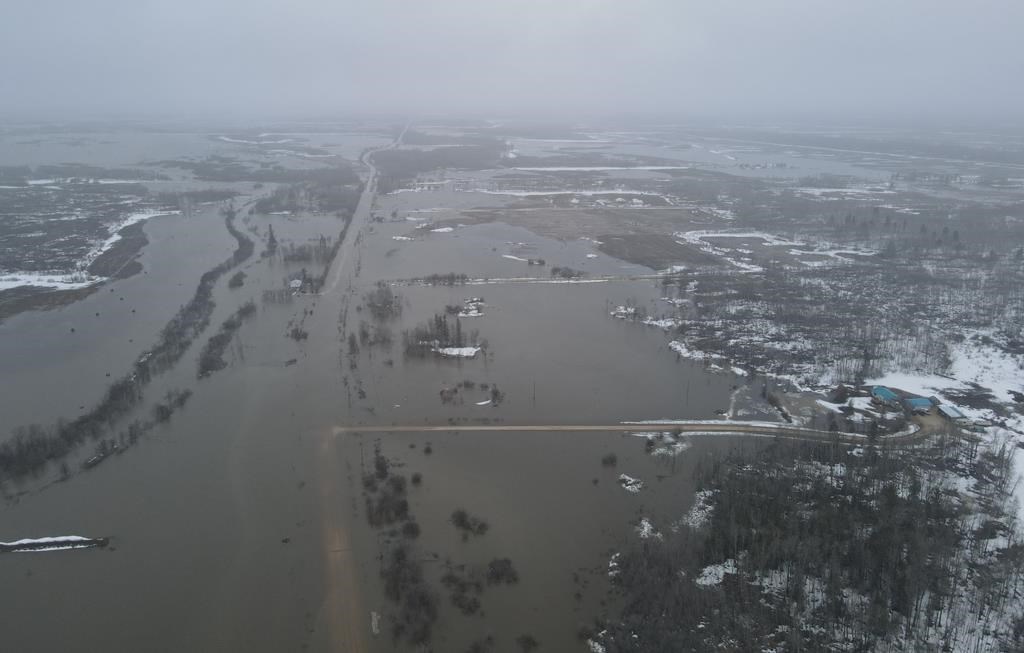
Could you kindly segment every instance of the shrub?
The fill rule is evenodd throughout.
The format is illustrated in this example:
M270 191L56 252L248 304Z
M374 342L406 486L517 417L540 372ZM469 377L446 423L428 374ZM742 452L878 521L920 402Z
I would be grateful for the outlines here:
M417 522L413 521L409 521L402 525L402 532L403 536L409 539L414 539L420 536L421 529Z
M487 573L487 580L488 584L514 584L518 582L519 578L518 574L509 558L495 559L489 563Z

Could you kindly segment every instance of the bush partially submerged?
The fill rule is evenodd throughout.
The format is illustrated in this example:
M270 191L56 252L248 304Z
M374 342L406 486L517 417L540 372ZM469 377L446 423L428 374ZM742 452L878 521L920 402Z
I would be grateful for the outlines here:
M519 578L518 574L509 558L495 559L489 563L487 573L487 582L492 585L499 584L514 584L518 582Z
M462 532L464 540L469 535L483 535L489 530L489 525L486 521L471 515L464 509L457 509L452 513L451 520L452 524Z

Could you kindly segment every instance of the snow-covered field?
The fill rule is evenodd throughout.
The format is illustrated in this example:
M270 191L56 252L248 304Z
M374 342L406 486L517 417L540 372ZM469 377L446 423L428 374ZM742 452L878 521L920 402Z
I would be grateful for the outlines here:
M41 552L93 547L100 545L100 540L72 535L60 536L37 538L26 538L8 542L0 542L0 551L5 550L13 552Z
M452 358L475 358L481 350L481 347L469 347L436 347L431 350L443 357Z
M61 289L67 290L87 287L105 281L105 277L96 276L88 274L87 269L97 258L112 247L121 239L120 231L129 226L159 216L180 214L180 211L151 211L134 212L109 225L108 230L109 236L102 241L96 243L77 264L77 270L73 272L17 272L0 270L0 291L25 286Z
M65 289L74 289L87 287L106 280L102 277L93 276L83 272L68 274L58 272L44 273L8 273L0 271L0 291L25 286Z

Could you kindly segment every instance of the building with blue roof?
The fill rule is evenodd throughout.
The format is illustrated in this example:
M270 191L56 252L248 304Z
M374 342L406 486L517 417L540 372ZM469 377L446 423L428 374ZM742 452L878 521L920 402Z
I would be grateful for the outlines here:
M905 405L908 410L913 413L926 414L930 412L934 404L930 398L917 397L905 399Z
M873 386L871 389L871 397L876 403L895 408L900 408L900 401L898 395L892 390L884 386Z

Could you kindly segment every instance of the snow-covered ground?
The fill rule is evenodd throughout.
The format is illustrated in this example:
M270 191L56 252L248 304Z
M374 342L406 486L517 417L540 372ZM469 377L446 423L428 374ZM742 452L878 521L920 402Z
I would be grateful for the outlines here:
M657 531L652 522L646 517L642 517L635 528L638 536L642 539L663 539L663 535Z
M682 433L678 438L670 431L638 431L631 434L636 437L642 437L646 439L650 442L649 449L650 454L656 456L673 456L683 452L690 448L691 444Z
M16 552L40 552L92 547L97 545L96 539L73 535L60 536L37 538L28 538L7 542L0 542L0 548Z
M481 350L481 347L434 347L433 351L439 354L443 357L458 358L475 358Z
M849 263L849 259L843 256L874 254L874 250L862 250L847 248L838 248L829 243L825 243L798 241L763 232L753 231L719 231L695 230L673 233L677 243L693 246L710 255L723 259L744 272L763 272L763 268L751 261L752 250L738 247L727 247L709 242L714 239L752 239L759 240L761 245L767 247L786 247L788 254L798 259L803 266L812 267Z
M471 318L480 317L484 316L483 309L485 305L482 299L477 297L473 297L464 300L462 309L457 313L457 317L462 318Z
M698 529L706 525L710 520L713 509L712 501L714 494L714 490L701 490L695 493L694 503L686 515L680 519L678 524L673 527L686 526L694 529Z
M644 486L644 482L639 479L631 477L623 473L618 478L620 484L626 491L634 494L639 493Z
M795 193L825 200L836 200L848 197L860 197L874 195L887 195L894 194L897 192L884 187L874 186L862 186L864 187L828 188L802 187L793 189Z
M649 316L644 316L639 323L649 326L653 326L667 331L679 325L681 321L677 318L671 317L665 317L657 318ZM631 320L638 317L638 309L635 307L619 305L609 313L611 316L619 319L627 319Z
M700 573L694 581L697 585L706 586L715 586L721 583L726 574L733 574L737 573L737 569L736 562L731 559L722 563L714 564L708 566L702 569Z
M969 337L952 349L952 363L949 376L903 372L891 372L883 376L867 380L869 384L882 385L902 390L922 396L942 395L943 391L961 392L972 389L971 383L991 391L996 402L1005 405L1011 405L1014 399L1010 392L1024 392L1024 357L1006 353L982 342L975 338ZM953 404L967 417L977 420L1005 421L988 408L974 408L943 396L945 403ZM1006 425L1024 437L1024 416L1010 410L1010 417L1005 418Z
M621 571L619 561L621 554L620 552L616 552L609 558L608 565L608 571L607 573L609 578L615 578Z
M134 212L108 226L109 237L96 243L77 264L78 270L71 272L52 271L48 272L17 272L0 270L0 291L25 286L62 289L68 290L87 287L105 281L106 277L89 275L87 269L96 259L121 239L120 231L126 227L159 216L180 214L180 211L155 211L151 210Z
M83 288L104 281L103 277L89 275L81 272L68 274L59 272L30 273L22 272L17 273L0 271L0 291L25 286L30 286L46 288L71 289Z

